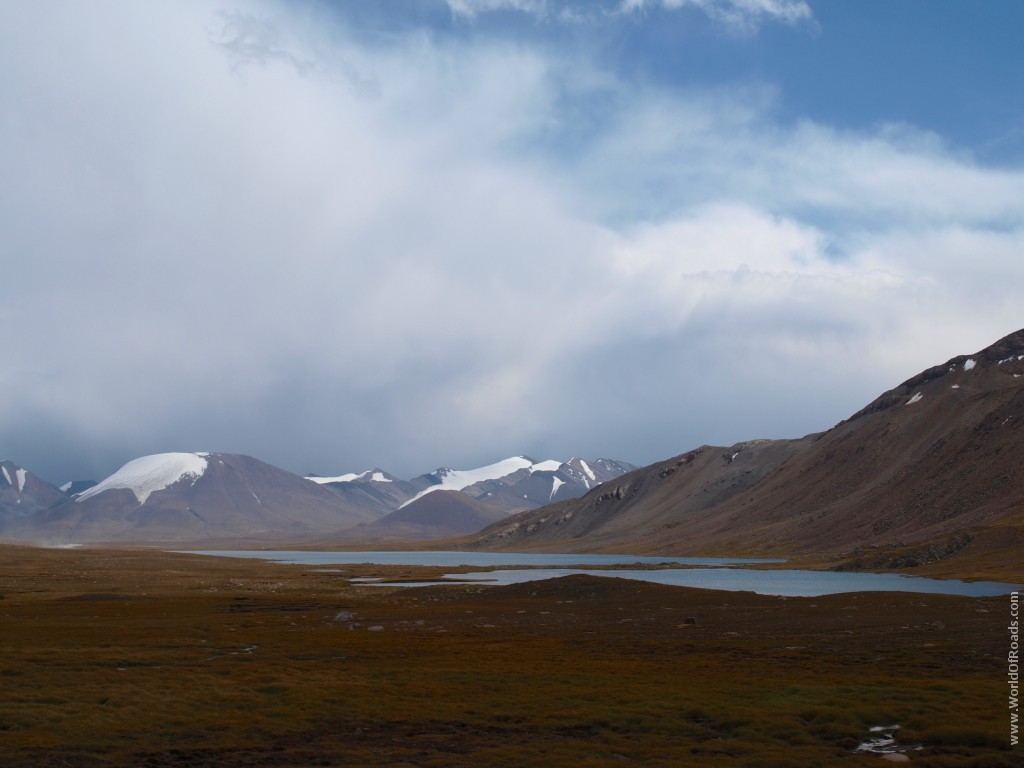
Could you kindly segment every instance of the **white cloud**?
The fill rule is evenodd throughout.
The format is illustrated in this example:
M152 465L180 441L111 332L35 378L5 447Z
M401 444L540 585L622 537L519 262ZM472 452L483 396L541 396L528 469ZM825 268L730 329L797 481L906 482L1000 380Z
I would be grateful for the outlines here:
M481 13L500 11L515 11L543 16L547 10L547 0L446 0L453 15L472 19Z
M846 416L885 386L955 353L970 352L1018 326L1016 287L1024 283L1024 173L987 168L949 151L936 137L904 127L849 134L813 122L789 126L775 122L770 91L672 93L625 83L587 61L525 45L442 41L417 33L371 42L313 20L291 19L286 6L229 6L217 14L201 4L138 6L66 4L57 14L23 7L0 28L0 71L19 73L0 82L10 118L0 123L1 321L19 337L5 348L0 401L20 404L0 414L0 437L24 433L32 419L47 421L66 440L118 447L124 459L154 450L239 449L299 470L337 471L376 464L410 475L440 461L469 464L509 452L598 453L645 462L706 442L798 434ZM564 157L554 151L595 93L607 105Z
M600 2L579 3L539 0L445 0L454 17L470 20L476 20L481 14L512 11L533 16L537 18L572 23L599 20L613 21L617 14L637 14L654 5L667 10L691 8L702 12L715 22L734 34L747 35L756 33L763 24L770 21L791 25L815 23L812 10L805 0L621 0L615 8Z
M765 21L773 21L793 25L801 23L812 23L814 19L813 12L805 0L622 0L621 8L625 12L636 12L652 5L658 5L671 10L689 7L701 10L711 18L736 33L746 34L755 33Z

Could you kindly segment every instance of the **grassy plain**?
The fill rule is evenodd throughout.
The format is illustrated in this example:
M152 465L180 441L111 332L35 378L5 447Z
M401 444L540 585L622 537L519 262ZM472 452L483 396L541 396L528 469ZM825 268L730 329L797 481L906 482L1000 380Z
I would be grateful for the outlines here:
M46 550L0 546L0 765L13 767L456 766L880 766L883 758L854 752L873 726L900 724L899 741L922 747L906 753L914 766L1019 766L1024 753L1009 748L1006 673L1008 599L876 593L788 599L577 576L506 587L450 586L395 590L350 585L352 575L431 576L429 570L355 566L341 571L135 550Z

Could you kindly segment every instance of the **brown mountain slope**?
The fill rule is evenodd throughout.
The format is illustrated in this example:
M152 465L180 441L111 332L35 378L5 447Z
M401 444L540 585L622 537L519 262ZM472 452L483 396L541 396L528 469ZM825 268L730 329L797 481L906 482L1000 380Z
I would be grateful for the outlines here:
M452 490L440 490L429 493L380 519L346 532L363 537L414 539L418 540L443 538L473 533L499 520L506 518L507 514L502 508L490 505L463 492Z
M729 447L703 446L683 455L626 474L593 490L581 499L570 500L513 516L485 531L478 545L504 547L550 545L557 549L565 546L615 549L625 542L634 542L643 534L663 538L683 520L692 519L717 508L738 494L747 492L780 466L814 436L798 440L755 440Z
M519 515L488 529L476 545L488 547L547 547L675 553L814 553L836 558L865 547L895 548L938 547L937 557L968 545L978 548L997 534L1012 544L1024 528L1024 331L1018 331L975 355L957 357L911 378L827 432L792 441L766 441L743 444L729 449L706 447L626 475L577 500Z

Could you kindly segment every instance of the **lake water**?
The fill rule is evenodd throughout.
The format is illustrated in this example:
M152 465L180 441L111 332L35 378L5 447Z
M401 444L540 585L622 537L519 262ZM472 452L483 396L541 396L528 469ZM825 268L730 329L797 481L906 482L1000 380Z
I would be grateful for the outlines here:
M840 593L871 591L892 591L969 596L996 596L1024 590L1024 586L998 582L968 582L890 574L796 570L757 570L741 566L785 562L779 559L729 558L694 558L626 555L410 551L356 552L252 551L191 551L195 554L266 559L280 562L316 566L354 564L372 564L450 567L463 566L476 567L529 566L524 570L499 570L445 575L449 579L461 581L470 580L489 585L502 585L553 578L574 574L633 579L663 584L730 591L749 591L767 595L812 597ZM658 564L685 565L689 568L592 570L585 566L654 565ZM445 582L429 581L402 586L422 586ZM385 586L387 582L363 581Z
M708 558L603 554L569 554L439 551L337 551L214 550L210 551L193 551L188 553L222 556L267 559L279 562L308 565L368 564L452 567L462 566L481 567L514 566L543 567L617 565L643 565L672 564L694 566L722 566L767 563L782 563L785 559L731 558Z
M840 593L872 591L891 591L970 596L997 596L1021 589L1016 585L993 582L969 582L912 577L899 574L887 574L794 570L757 570L741 568L691 568L686 569L632 570L544 569L504 570L446 575L453 579L479 581L486 584L503 585L557 577L577 573L598 576L633 579L662 584L731 591L749 591L764 595L812 597Z

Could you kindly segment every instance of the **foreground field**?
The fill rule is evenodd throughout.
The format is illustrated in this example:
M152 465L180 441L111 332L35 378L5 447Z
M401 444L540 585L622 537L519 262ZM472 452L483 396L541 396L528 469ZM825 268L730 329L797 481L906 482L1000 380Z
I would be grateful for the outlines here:
M871 594L785 599L578 576L506 587L451 586L396 590L350 586L350 575L423 575L425 570L346 567L346 572L142 551L0 549L0 766L60 766L747 766L884 765L883 758L854 752L873 726L900 724L899 742L922 747L905 753L912 764L932 766L1018 766L1024 753L1009 748L1006 673L1008 599Z

